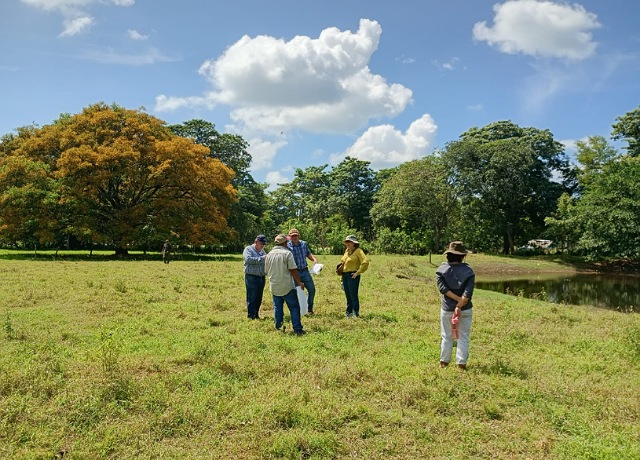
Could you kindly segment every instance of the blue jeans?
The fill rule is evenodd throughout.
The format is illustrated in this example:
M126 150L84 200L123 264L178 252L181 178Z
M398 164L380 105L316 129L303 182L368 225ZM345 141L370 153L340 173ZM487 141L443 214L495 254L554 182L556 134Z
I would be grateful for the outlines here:
M308 312L313 312L314 300L316 291L314 282L313 281L312 276L308 269L303 271L298 271L299 276L305 287L308 293Z
M279 330L282 326L284 321L284 304L285 301L290 312L291 320L294 332L301 332L303 329L301 322L300 306L299 305L296 289L292 289L290 292L283 296L277 296L273 295L275 328Z
M345 272L342 276L342 282L347 304L346 311L347 316L354 314L359 317L360 304L358 295L359 293L360 275L355 278L351 278L354 272Z
M246 297L247 313L248 318L253 319L257 319L259 316L259 311L263 296L264 286L265 288L266 278L260 276L245 274Z

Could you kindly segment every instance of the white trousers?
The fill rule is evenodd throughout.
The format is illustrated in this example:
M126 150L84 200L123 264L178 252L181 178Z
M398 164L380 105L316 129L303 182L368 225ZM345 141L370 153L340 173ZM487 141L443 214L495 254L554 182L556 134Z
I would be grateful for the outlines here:
M472 308L470 309L461 311L460 319L458 324L459 330L459 339L457 340L456 355L456 364L467 364L469 352L469 341L472 318ZM453 315L454 311L445 311L440 309L441 313L440 317L441 325L441 347L440 362L450 363L452 352L454 341L452 331L451 319Z

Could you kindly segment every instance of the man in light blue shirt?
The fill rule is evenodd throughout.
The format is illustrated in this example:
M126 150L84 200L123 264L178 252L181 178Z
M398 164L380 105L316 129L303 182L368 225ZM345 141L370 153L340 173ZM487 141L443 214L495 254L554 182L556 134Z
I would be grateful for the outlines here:
M246 293L247 315L249 319L259 319L259 311L263 296L263 293L266 282L265 275L265 263L266 253L263 247L267 244L267 239L265 235L258 235L253 244L246 247L243 252Z

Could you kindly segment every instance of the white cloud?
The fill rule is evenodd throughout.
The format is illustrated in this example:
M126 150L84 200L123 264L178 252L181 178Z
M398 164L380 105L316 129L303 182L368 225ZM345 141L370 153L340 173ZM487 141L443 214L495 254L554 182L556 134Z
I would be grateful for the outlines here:
M432 60L432 64L442 70L452 71L458 68L460 60L460 59L456 57L452 57L449 61L442 63L436 60Z
M316 133L352 133L365 126L372 119L395 116L402 112L411 100L412 91L400 84L388 84L383 77L371 73L368 64L377 48L382 29L376 21L362 19L357 33L330 28L323 30L317 39L299 35L287 42L270 36L244 37L230 47L217 59L204 62L199 70L213 90L201 96L178 97L161 95L156 99L156 110L161 111L184 107L212 107L218 104L232 105L231 118L236 125L243 125L247 130L274 133L299 129Z
M46 11L56 11L62 14L64 29L59 35L59 37L72 36L76 35L89 29L94 23L94 18L87 13L87 9L93 4L111 4L116 6L127 7L135 4L135 0L19 0L23 3L38 9Z
M538 65L534 65L535 73L527 78L522 84L520 88L520 94L523 101L522 106L525 111L529 116L538 114L545 109L548 101L553 99L557 95L571 88L575 89L581 85L580 80L580 70L554 66L544 62L539 62Z
M269 185L268 190L274 190L277 188L278 184L282 184L290 182L290 179L283 175L281 171L271 171L266 174L265 180Z
M112 4L116 6L130 6L135 4L135 0L19 0L23 3L47 11L71 11L83 8L92 4L101 3Z
M596 15L587 11L579 4L561 4L550 1L526 0L510 0L504 3L494 5L494 25L490 28L484 21L476 23L473 28L473 35L476 40L483 41L505 53L513 54L520 53L527 55L581 60L591 56L595 51L597 43L592 40L591 30L600 27Z
M107 64L115 64L136 66L153 64L159 62L172 62L178 59L163 54L158 50L154 48L151 48L145 52L137 54L131 54L119 53L112 49L93 51L86 54L81 58ZM170 100L165 103L170 104Z
M278 151L282 148L287 145L287 141L277 141L273 142L259 138L250 138L248 142L250 146L247 150L252 156L252 163L250 168L252 172L271 167L274 159Z
M473 104L467 106L467 110L475 112L480 111L483 109L483 104Z
M381 125L369 128L344 154L332 156L332 162L337 163L347 156L370 162L372 167L376 169L392 167L402 163L420 158L427 154L430 149L438 127L430 115L426 114L419 119L413 122L404 134L390 125Z
M136 30L132 29L130 29L126 31L128 35L132 40L141 41L147 40L149 37L149 35L146 35L142 34Z
M81 17L77 17L73 19L63 21L64 29L59 35L60 37L77 35L86 31L94 24L94 18L87 16L83 16Z

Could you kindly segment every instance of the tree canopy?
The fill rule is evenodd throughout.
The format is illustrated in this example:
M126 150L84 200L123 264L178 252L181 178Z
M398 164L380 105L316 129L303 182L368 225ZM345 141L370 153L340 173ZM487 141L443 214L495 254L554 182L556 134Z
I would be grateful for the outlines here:
M125 254L129 245L141 245L151 234L161 238L172 237L183 243L200 244L223 241L231 236L227 221L231 206L236 199L236 191L230 182L234 173L219 160L210 156L207 148L172 133L162 121L143 112L100 103L87 107L78 115L64 115L50 125L21 131L3 147L4 155L0 158L2 222L3 237L13 237L22 220L31 215L30 207L37 209L52 209L49 226L84 240L112 244L118 254ZM39 179L31 181L33 191L25 190L25 173ZM52 239L42 232L40 239Z
M616 140L624 140L628 142L627 150L628 154L633 157L640 156L640 105L639 107L617 118L617 122L613 125L612 138Z
M448 144L442 157L449 168L452 182L461 197L464 215L479 214L471 217L475 223L490 226L493 236L502 238L503 253L511 253L520 238L528 239L530 234L540 234L544 228L544 218L556 209L557 201L566 188L553 178L554 174L561 177L570 169L561 144L554 140L552 134L547 130L520 127L509 121L500 121L481 128L473 128L461 135L459 140ZM473 241L477 247L483 247L483 241ZM493 241L487 241L490 248Z

